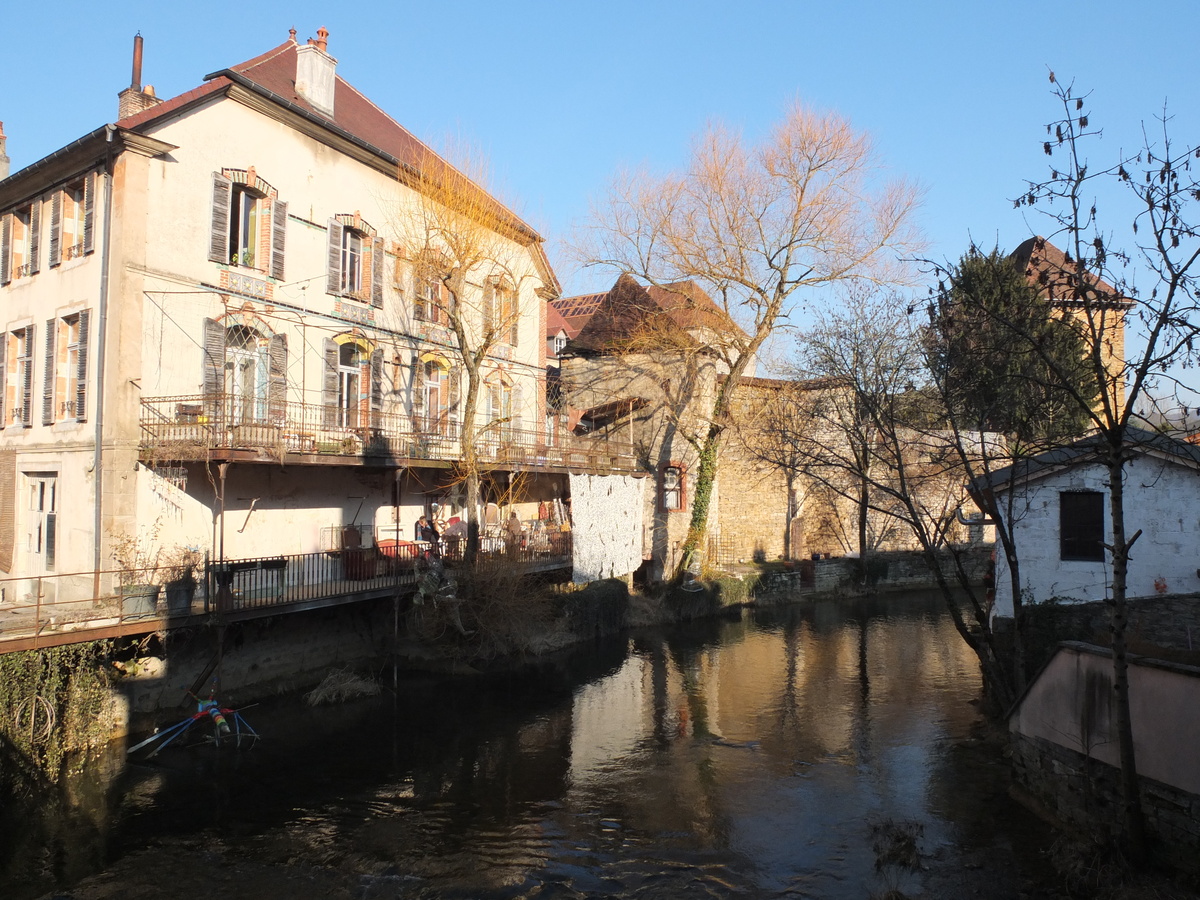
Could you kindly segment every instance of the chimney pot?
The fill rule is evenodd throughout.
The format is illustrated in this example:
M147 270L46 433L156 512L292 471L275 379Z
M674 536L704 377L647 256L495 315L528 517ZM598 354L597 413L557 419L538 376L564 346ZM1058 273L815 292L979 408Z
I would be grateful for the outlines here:
M323 52L327 52L328 37L329 33L327 29L322 26L317 31L317 39L316 46Z
M289 39L292 43L296 43L296 36L297 32L294 27L289 30Z
M141 90L142 65L143 55L143 39L139 31L135 36L134 40L131 89L137 93Z

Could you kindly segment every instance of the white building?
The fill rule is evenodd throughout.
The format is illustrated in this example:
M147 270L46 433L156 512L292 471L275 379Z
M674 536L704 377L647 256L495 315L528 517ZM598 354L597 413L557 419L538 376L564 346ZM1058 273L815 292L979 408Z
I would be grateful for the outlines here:
M0 290L4 335L0 347L0 573L22 576L96 572L188 548L225 560L319 553L340 548L346 526L357 528L363 542L412 538L414 520L423 512L465 516L455 466L462 456L462 346L487 346L477 409L489 500L513 503L524 521L559 521L570 454L545 434L545 303L560 290L536 232L481 191L488 252L462 256L430 224L431 208L423 177L454 171L341 77L323 29L305 45L290 39L252 60L212 74L198 87L164 102L140 85L140 37L133 85L121 94L120 118L0 180ZM455 266L466 287L455 310L446 285ZM514 470L525 472L514 496Z
M1098 601L1110 596L1111 566L1111 497L1108 471L1098 458L1094 436L1067 447L1040 454L991 476L992 490L1001 493L1014 490L1012 524L1023 594L1027 602L1040 603L1052 600L1072 602ZM1131 458L1125 465L1124 503L1126 536L1141 532L1132 548L1128 571L1127 592L1131 598L1170 592L1191 592L1200 589L1200 448L1155 433L1129 428L1126 440ZM1012 590L1009 565L998 543L994 615L1005 617L1013 616Z

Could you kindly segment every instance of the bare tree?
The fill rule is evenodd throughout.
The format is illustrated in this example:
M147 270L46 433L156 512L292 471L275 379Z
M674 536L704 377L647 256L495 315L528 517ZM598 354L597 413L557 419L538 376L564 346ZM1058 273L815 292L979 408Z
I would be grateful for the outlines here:
M891 278L893 255L916 244L910 221L918 192L904 181L883 182L877 179L877 161L870 140L837 115L817 113L795 105L760 145L749 144L728 129L713 125L696 139L684 170L659 177L644 172L620 177L594 212L588 261L633 274L656 286L693 281L709 294L740 327L715 335L711 350L718 355L724 372L693 444L698 460L690 525L680 556L680 571L690 566L703 544L721 444L740 383L769 337L786 319L796 300L823 286L855 278Z
M1196 145L1181 147L1171 138L1170 119L1165 110L1151 130L1144 127L1138 151L1120 155L1108 165L1091 165L1086 155L1089 142L1101 134L1090 122L1086 95L1051 75L1052 91L1062 115L1048 125L1044 151L1052 158L1050 178L1030 184L1016 204L1042 211L1054 226L1049 238L1064 250L1054 254L1050 245L1035 246L1031 269L1038 273L1041 285L1070 308L1066 320L1074 327L1086 349L1092 391L1075 393L1073 399L1095 427L1097 456L1109 473L1111 543L1105 547L1111 563L1110 603L1116 722L1120 754L1125 834L1132 854L1143 857L1146 849L1130 714L1126 649L1128 560L1140 533L1127 534L1124 497L1125 465L1134 457L1126 433L1153 392L1185 390L1176 373L1196 360L1198 276L1200 272L1200 223L1195 212L1200 199L1200 182L1192 168L1200 150ZM1137 330L1132 353L1121 339L1126 321ZM1037 347L1037 341L1014 324L1013 333ZM1128 231L1118 240L1113 232L1123 218ZM1044 362L1053 366L1053 354L1044 354Z
M503 355L510 358L519 344L521 322L542 298L555 295L557 287L540 245L540 237L482 187L487 169L477 161L458 169L428 150L417 165L402 169L399 180L414 190L398 199L395 209L395 226L411 271L413 329L447 345L454 362L448 374L450 399L445 411L456 415L457 423L438 422L438 410L424 410L422 361L414 360L411 386L415 419L426 429L456 430L460 447L458 474L464 485L468 535L463 558L473 563L479 544L481 442L512 430L512 422L520 420L520 397L507 396L485 421L481 404L486 377L499 371L500 347L514 348ZM531 337L525 324L525 345L543 340L540 332ZM537 409L535 390L529 390L527 399Z
M916 543L944 597L956 629L978 657L990 698L1002 708L1013 699L1019 679L1005 670L997 640L991 629L990 604L956 539L962 532L961 509L971 502L966 487L973 477L988 473L997 461L1007 462L1003 439L958 425L947 413L945 402L929 379L929 345L915 306L892 295L875 295L850 293L840 310L822 315L816 325L800 338L799 373L826 379L833 387L813 394L791 442L801 456L804 474L855 505L858 512L860 544L866 541L865 519L872 517L900 524Z

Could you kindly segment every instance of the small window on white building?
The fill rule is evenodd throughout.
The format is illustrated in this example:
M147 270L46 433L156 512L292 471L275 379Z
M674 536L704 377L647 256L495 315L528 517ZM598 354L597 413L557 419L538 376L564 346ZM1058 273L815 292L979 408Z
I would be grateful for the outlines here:
M1060 560L1101 561L1105 560L1104 535L1104 494L1097 491L1074 491L1060 493Z
M348 297L380 308L383 304L383 274L385 263L383 241L376 236L376 231L357 214L351 215L339 215L329 219L327 286L327 292L336 296Z
M5 284L36 274L38 270L38 240L40 228L41 200L35 200L4 215L0 220L0 284Z

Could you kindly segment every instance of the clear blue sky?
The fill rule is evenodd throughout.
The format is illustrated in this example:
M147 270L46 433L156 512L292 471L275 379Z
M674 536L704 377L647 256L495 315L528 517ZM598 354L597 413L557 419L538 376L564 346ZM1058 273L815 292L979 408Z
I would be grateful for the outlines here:
M199 85L205 74L253 57L285 40L294 25L302 42L324 24L341 74L418 136L437 147L451 137L477 144L490 156L504 197L548 238L550 255L569 294L608 287L611 275L575 271L558 247L613 172L623 165L674 166L684 158L690 136L716 117L759 136L793 98L840 112L874 137L884 162L926 188L922 219L933 257L958 259L970 240L1010 249L1042 226L1011 207L1025 180L1044 176L1043 127L1055 114L1046 70L1094 91L1092 123L1104 126L1106 152L1136 144L1141 121L1153 119L1168 99L1182 135L1199 135L1200 56L1192 47L1200 28L1200 4L1163 0L1036 3L892 2L562 2L322 3L307 2L88 4L69 1L10 9L4 20L0 110L14 171L116 117L116 94L129 83L132 36L140 30L146 41L143 79L166 98Z

